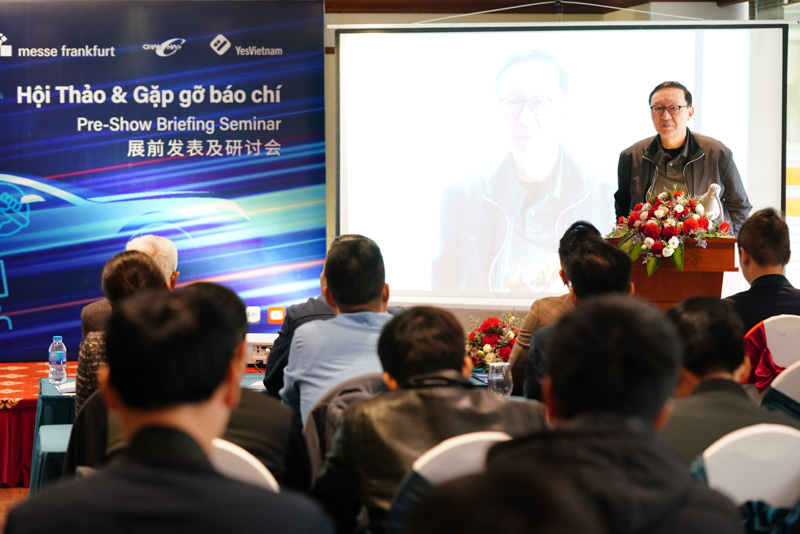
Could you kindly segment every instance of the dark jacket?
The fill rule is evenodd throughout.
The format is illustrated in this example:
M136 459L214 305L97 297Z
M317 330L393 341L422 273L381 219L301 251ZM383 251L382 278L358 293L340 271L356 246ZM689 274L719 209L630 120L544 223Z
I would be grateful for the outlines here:
M339 532L352 532L356 514L363 503L367 509L373 534L385 532L391 501L400 482L415 460L425 452L445 439L471 432L492 430L505 432L517 436L544 428L543 409L539 403L509 401L483 388L474 387L456 371L444 371L414 377L400 389L352 405L344 413L315 492L335 519Z
M800 290L792 286L788 279L782 275L777 274L773 275L764 275L754 280L749 289L731 296L726 299L734 304L737 311L743 320L746 332L762 321L776 315L787 314L800 315Z
M628 420L609 414L592 414L575 418L552 431L539 433L496 445L488 453L488 468L530 470L550 467L565 475L594 502L606 520L611 534L740 533L739 511L727 498L692 479L686 465L662 440L653 428L640 421Z
M688 155L684 170L688 193L699 197L707 192L711 184L718 183L721 187L720 196L723 206L725 220L729 222L735 235L748 216L752 208L731 152L724 144L710 137L693 133L687 128ZM618 189L614 196L617 217L627 217L636 203L646 203L648 192L653 195L661 192L652 191L658 171L655 161L661 148L658 136L654 136L635 143L620 154L618 165Z
M434 289L457 289L473 291L501 291L515 223L520 214L527 192L517 179L512 156L508 156L488 182L485 178L461 182L444 193L440 218L440 256L433 261L432 283ZM567 155L562 153L558 178L550 202L544 202L547 213L537 215L546 221L546 226L552 235L552 251L557 249L559 240L567 228L577 220L596 220L589 189L576 163Z
M670 416L662 432L663 437L689 465L709 446L718 439L735 430L748 426L762 423L781 424L800 429L800 419L796 419L782 412L774 411L762 406L758 406L752 402L740 384L728 379L709 379L698 384L688 397L676 400Z

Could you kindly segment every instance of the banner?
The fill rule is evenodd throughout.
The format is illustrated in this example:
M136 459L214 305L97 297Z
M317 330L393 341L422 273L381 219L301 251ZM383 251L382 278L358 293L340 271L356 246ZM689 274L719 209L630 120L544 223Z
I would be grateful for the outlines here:
M134 236L153 233L174 239L179 251L179 285L198 280L214 281L235 289L247 304L253 333L276 332L282 319L280 308L319 293L319 276L325 252L325 186L322 3L318 1L252 2L70 2L0 2L0 362L44 360L52 335L63 335L71 361L78 357L81 307L102 297L100 286L102 266Z

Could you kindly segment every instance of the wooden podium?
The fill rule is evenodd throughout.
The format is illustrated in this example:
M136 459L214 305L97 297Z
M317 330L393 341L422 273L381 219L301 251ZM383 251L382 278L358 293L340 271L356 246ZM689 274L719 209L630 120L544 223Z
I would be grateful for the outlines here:
M706 240L707 245L705 249L698 247L693 239L685 239L684 271L679 271L670 258L663 258L657 270L649 277L641 257L633 261L632 279L636 295L649 301L662 308L666 309L691 296L702 295L721 297L724 272L738 271L735 260L737 239L733 238L715 238ZM620 238L609 238L608 242L617 247Z

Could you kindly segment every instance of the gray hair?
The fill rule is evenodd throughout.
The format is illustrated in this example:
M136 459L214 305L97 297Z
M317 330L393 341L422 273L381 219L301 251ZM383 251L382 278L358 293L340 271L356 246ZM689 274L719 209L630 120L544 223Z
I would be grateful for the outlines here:
M155 262L159 269L164 275L165 281L169 281L174 273L177 269L178 261L177 247L172 241L164 237L155 235L143 235L135 237L128 242L126 246L127 251L133 250L142 252L152 258Z

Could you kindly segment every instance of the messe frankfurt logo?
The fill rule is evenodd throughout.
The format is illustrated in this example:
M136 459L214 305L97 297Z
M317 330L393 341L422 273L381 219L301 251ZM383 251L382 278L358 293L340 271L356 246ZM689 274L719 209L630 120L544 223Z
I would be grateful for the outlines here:
M186 40L182 38L172 38L160 44L143 44L143 50L154 50L157 55L161 57L167 57L172 55L181 49Z
M218 55L222 55L226 53L230 49L231 45L230 41L226 37L221 34L219 34L211 41L210 46Z
M8 39L4 34L0 33L0 57L12 57L13 49L12 45L5 45L5 43Z

